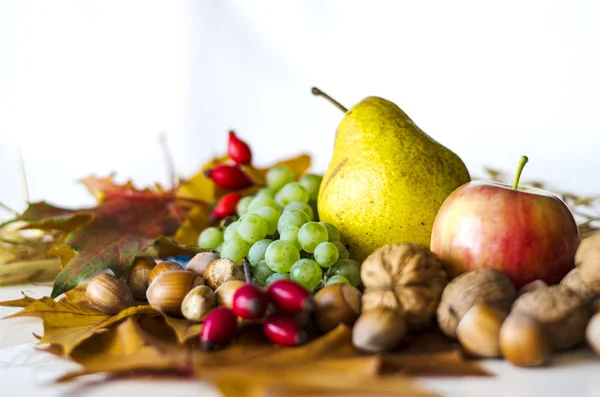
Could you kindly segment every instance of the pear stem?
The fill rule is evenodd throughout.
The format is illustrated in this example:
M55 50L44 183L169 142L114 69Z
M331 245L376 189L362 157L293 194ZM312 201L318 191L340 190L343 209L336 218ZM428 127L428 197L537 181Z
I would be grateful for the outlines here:
M522 172L525 165L528 161L528 157L523 155L520 159L516 175L513 184L513 189L518 190L518 186L521 175Z
M337 101L327 94L322 91L316 87L312 87L311 91L313 95L317 96L321 96L325 98L338 108L344 113L348 111L348 109L342 105Z

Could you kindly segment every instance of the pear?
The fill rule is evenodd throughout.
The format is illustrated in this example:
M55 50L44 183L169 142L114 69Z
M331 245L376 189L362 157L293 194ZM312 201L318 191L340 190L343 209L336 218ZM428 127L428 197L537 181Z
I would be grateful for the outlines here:
M318 197L318 212L321 220L330 223L341 231L352 257L361 261L378 248L391 243L418 243L429 247L432 227L436 215L443 202L455 189L471 180L466 166L456 154L433 139L419 128L400 108L390 101L377 97L367 97L346 112L337 130L331 162L323 178ZM317 89L313 89L313 93L331 98ZM345 108L334 101L339 108Z

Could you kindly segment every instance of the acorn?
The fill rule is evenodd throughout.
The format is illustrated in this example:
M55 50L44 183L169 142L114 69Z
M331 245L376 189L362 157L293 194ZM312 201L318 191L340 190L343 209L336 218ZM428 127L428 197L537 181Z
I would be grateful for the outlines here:
M219 306L223 306L231 309L233 306L233 298L236 291L241 287L246 284L245 281L237 280L232 280L223 284L218 288L214 291L215 293L217 304Z
M229 259L225 258L220 258L210 263L205 270L204 274L204 278L207 286L214 290L215 290L225 283L232 280L238 280L245 281L245 277L241 269L237 265L236 263Z
M342 283L334 283L326 286L318 292L314 297L315 304L314 319L318 329L322 332L328 332L340 324L353 325L359 315L361 306L361 294L359 290L350 284Z
M135 299L146 300L146 293L149 283L149 276L151 271L156 265L155 261L149 257L136 257L130 270L128 275L127 282Z
M459 322L456 330L458 339L465 351L472 355L482 357L498 357L500 354L499 339L499 334L501 326L507 315L504 310L488 304L476 304L468 310Z
M190 291L185 297L181 305L181 311L184 317L189 320L198 322L202 321L209 312L216 307L216 298L214 292L208 287L204 285L199 285L190 290Z
M405 314L401 310L381 307L362 313L355 323L352 332L352 341L354 346L359 350L371 353L376 353L389 351L397 348L404 338L407 332L407 323Z
M540 323L532 317L523 313L511 313L506 319L500 329L499 338L499 344L501 352L505 359L517 366L527 367L530 366L539 366L545 364L551 356L551 349L549 340Z
M184 270L182 266L178 263L174 261L162 261L153 267L149 275L148 280L149 285L161 274L165 272L175 271L179 271Z
M215 260L219 259L219 255L217 253L206 251L208 252L202 252L195 255L188 263L186 267L186 270L192 271L204 277L204 273L208 265Z
M94 278L87 286L85 294L87 300L91 306L98 310L108 314L116 314L134 304L132 292L126 282L110 274L102 273Z
M151 284L147 291L146 297L150 305L159 311L170 316L182 317L181 306L186 296L194 287L204 284L202 278L193 272L183 270L175 271L162 272Z

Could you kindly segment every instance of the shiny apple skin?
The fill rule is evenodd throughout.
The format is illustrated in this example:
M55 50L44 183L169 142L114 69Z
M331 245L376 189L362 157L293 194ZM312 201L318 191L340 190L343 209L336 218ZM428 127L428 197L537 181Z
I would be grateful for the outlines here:
M551 284L560 281L574 266L574 256L580 240L577 225L570 210L561 199L544 190L531 188L520 188L516 190L507 185L485 181L474 181L461 186L448 197L441 207L434 222L431 241L431 250L445 263L450 277L454 277L467 271L485 268L494 268L500 270L509 276L518 287L539 279Z

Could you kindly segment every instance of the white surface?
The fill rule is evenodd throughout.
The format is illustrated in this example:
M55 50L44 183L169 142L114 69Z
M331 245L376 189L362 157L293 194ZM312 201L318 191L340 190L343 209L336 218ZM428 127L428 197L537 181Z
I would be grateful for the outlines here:
M77 368L76 364L36 350L34 346L35 340L31 333L42 333L41 321L31 318L0 320L0 395L4 397L20 396L43 397L69 397L73 396L90 397L109 395L113 397L128 397L133 395L148 397L175 397L193 395L212 397L220 395L210 385L202 382L176 381L119 381L91 388L81 388L79 382L57 385L51 381L65 373ZM452 397L600 397L600 360L586 350L564 353L554 358L551 366L545 368L527 369L516 368L500 360L486 360L483 365L497 376L485 378L472 377L450 378L422 378L418 380L424 387L439 392L441 396ZM15 287L0 287L0 300L16 299L22 296L20 291L26 291L31 297L40 297L51 292L47 287L13 286ZM0 317L5 316L19 310L14 308L0 308Z
M484 164L512 171L522 153L531 158L523 178L540 178L579 192L600 193L600 186L592 184L600 165L600 73L600 2L590 0L422 1L192 1L129 0L120 2L64 0L0 0L0 200L19 210L23 208L16 157L17 147L23 150L33 200L45 199L68 207L93 201L75 181L92 173L104 175L117 170L121 179L132 177L140 186L167 179L156 136L166 130L177 167L184 177L190 175L209 155L224 152L226 131L232 127L251 142L260 164L306 150L314 155L316 171L324 171L330 158L333 136L341 114L329 104L309 94L309 87L316 84L348 106L369 95L380 95L395 101L428 133L457 152L476 175Z

